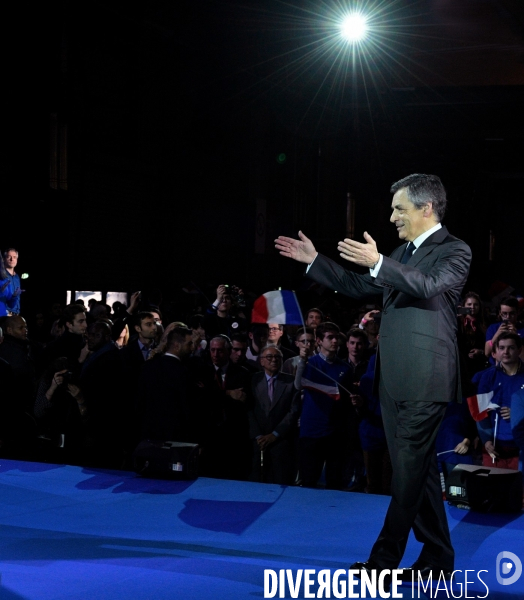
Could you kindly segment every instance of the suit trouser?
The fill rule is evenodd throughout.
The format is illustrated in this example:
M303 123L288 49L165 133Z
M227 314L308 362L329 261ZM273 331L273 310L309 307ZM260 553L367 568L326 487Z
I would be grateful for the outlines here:
M264 450L263 463L263 467L261 460L261 451L255 439L253 442L253 455L252 468L249 480L254 481L286 485L293 485L295 481L297 472L297 466L295 460L295 454L294 439L283 439L279 438Z
M326 489L342 489L344 484L343 479L345 467L347 460L347 437L338 432L334 432L327 436L317 438L301 437L299 441L299 474L302 487L316 487L325 464Z
M443 569L454 569L454 556L442 496L440 478L435 451L435 440L448 403L408 402L392 399L380 380L379 395L384 426L393 469L391 492L392 496L383 527L371 551L370 558L383 568L397 568L404 553L411 528L416 538L424 545L418 559Z

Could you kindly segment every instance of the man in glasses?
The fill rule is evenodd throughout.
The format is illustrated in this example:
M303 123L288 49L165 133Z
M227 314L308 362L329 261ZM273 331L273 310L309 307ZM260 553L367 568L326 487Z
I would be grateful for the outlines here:
M288 347L290 342L283 325L278 323L268 323L269 331L267 343L275 345L281 350L283 357L283 361L293 357L296 354Z
M486 333L485 355L490 359L490 363L496 364L492 356L492 352L496 345L499 336L504 333L517 333L521 339L524 338L524 328L522 328L522 323L518 322L519 305L517 297L509 297L500 302L498 318L501 320L489 326Z
M286 359L281 370L284 372L295 376L300 357L300 353L301 349L305 349L308 357L314 354L315 344L315 337L314 330L309 327L298 329L295 336L296 356Z
M293 484L296 476L295 447L300 392L295 388L293 376L281 372L282 362L282 353L276 345L267 345L261 350L259 358L263 371L254 375L252 381L253 406L249 413L250 436L253 441L253 462L251 476L251 480L288 485Z

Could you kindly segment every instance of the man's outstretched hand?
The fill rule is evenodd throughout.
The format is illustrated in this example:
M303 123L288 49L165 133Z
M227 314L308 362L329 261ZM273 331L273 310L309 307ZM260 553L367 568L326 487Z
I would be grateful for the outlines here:
M365 231L364 236L366 243L361 243L347 238L338 243L338 250L342 258L348 261L364 267L373 268L375 264L379 261L380 256L377 250L376 244L372 237Z
M306 264L311 264L318 254L311 240L304 235L301 231L298 232L299 240L296 239L280 236L275 240L275 246L281 255Z

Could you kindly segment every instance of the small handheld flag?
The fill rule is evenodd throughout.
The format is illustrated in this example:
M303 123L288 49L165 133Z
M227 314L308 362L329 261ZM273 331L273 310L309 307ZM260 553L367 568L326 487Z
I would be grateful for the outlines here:
M498 405L491 402L493 395L493 391L476 395L467 398L468 407L474 420L479 421L487 417L489 411L500 407Z
M303 321L297 300L294 292L285 290L267 292L258 298L253 305L251 323L273 323L295 325L302 325Z

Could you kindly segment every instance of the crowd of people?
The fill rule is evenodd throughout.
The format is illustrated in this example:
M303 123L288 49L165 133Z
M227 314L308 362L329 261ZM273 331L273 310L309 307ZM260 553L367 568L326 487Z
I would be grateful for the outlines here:
M374 377L377 345L380 335L380 306L355 307L350 322L337 324L338 317L313 307L305 312L303 326L274 323L250 323L248 306L240 289L219 284L215 300L202 311L181 315L181 320L163 320L162 305L144 304L138 291L130 297L129 304L74 301L65 307L55 305L35 320L25 316L17 271L18 251L9 247L0 263L0 367L2 394L0 428L0 454L5 457L98 467L133 469L133 451L143 439L199 443L199 473L203 476L385 494L390 493L391 467ZM519 469L519 452L524 447L524 369L521 361L524 326L518 321L521 308L516 297L503 299L496 315L487 314L477 293L467 292L457 310L457 342L461 363L462 404L450 402L436 443L443 475L458 462ZM490 393L491 411L475 412L477 398Z

